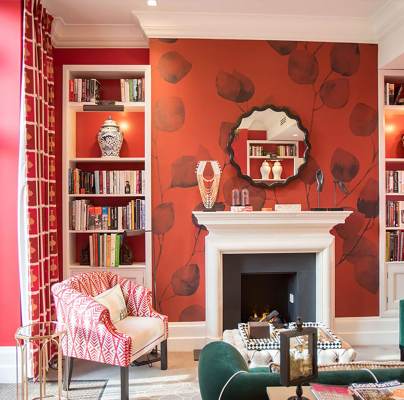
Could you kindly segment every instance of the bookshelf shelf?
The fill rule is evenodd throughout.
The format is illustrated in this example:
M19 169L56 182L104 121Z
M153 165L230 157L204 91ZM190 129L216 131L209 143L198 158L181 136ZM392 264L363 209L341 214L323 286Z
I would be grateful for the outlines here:
M151 73L149 65L64 65L63 70L63 166L63 270L64 278L83 272L92 271L110 271L150 288L152 287L151 191ZM124 190L114 187L115 194L85 193L69 193L72 175L68 170L79 169L80 186L91 192L95 191L95 183L91 180L96 174L87 174L98 170L115 171L144 171L143 192L139 194L117 192ZM121 125L124 132L124 142L120 157L112 158L101 158L97 141L98 131L109 114ZM111 210L111 227L123 226L116 222L125 209L127 203L136 205L126 211L135 216L135 222L144 221L140 225L136 224L130 226L145 228L140 230L108 229L72 230L71 217L80 215L81 221L77 227L93 226L94 218L98 221L100 208ZM124 111L106 110L107 104L95 110L84 110L85 105L96 105L94 101L88 102L69 101L80 96L76 90L82 82L83 92L88 96L88 86L91 94L87 99L97 95L92 92L92 80L85 90L84 79L89 80L96 79L101 88L98 93L102 96L101 100L115 99L114 104L123 106ZM99 267L78 264L84 249L89 247L90 258L104 264L111 256L111 263L119 263L119 251L122 241L129 247L134 256L132 265L120 265L116 267ZM140 85L141 98L127 93L126 86L128 82ZM78 214L73 202L83 200L83 214ZM144 101L118 101L126 99L144 98ZM144 210L144 218L138 215ZM75 91L72 98L72 83ZM81 216L87 214L86 219Z
M146 159L145 157L124 157L114 158L89 157L85 158L73 158L69 159L70 162L79 163L128 163L126 162L133 163L143 163L147 160Z
M404 163L404 158L386 158L385 161L387 163Z
M69 197L72 198L120 198L143 198L146 196L143 194L69 194Z
M404 111L404 105L384 105L384 110L387 111L400 111L400 110Z
M143 230L128 230L124 229L110 230L103 230L97 229L95 230L69 230L69 233L75 234L90 233L99 233L103 234L104 233L108 234L115 233L122 233L126 232L128 235L135 236L144 234L146 232Z
M145 110L145 102L115 102L114 105L120 105L124 106L124 111L133 112L141 112ZM83 106L88 105L96 105L96 103L88 102L74 102L70 101L68 104L69 109L73 111L79 112L83 112ZM105 110L93 110L91 111L85 111L88 112L105 112Z
M96 270L109 270L113 271L116 269L123 270L144 269L145 267L145 263L139 262L134 262L133 264L129 265L121 265L113 267L101 266L92 266L88 265L74 264L70 265L70 268L73 268L79 270L89 270L87 269Z

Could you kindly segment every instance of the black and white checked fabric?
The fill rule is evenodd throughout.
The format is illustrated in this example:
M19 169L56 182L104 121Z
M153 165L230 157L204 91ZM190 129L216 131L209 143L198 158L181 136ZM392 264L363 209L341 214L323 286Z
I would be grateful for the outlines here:
M271 331L271 338L253 339L248 338L248 323L239 323L238 326L239 332L242 339L247 350L276 350L280 349L280 345L279 332L273 328ZM324 324L316 322L305 322L302 327L314 327L322 330L324 336L328 337L330 340L318 340L317 347L322 350L331 349L340 349L342 346L342 341L327 327ZM288 329L295 329L297 324L293 322L288 324Z

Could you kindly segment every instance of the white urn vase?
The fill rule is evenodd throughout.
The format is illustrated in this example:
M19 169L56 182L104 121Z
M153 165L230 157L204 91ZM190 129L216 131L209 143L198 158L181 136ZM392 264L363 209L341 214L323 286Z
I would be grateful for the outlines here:
M267 180L269 179L269 175L271 171L271 167L268 161L264 160L260 168L260 170L261 176L263 180Z
M275 161L273 166L272 168L273 176L274 180L280 180L283 169L282 165L281 165L280 161Z

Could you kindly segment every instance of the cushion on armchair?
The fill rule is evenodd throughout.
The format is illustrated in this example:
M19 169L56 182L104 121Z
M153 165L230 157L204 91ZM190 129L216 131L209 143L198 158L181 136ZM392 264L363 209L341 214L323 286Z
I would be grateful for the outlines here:
M118 332L126 334L131 338L132 344L132 351L131 358L135 359L146 352L164 339L165 331L165 327L162 319L150 317L139 317L129 316L114 324Z
M101 293L93 298L93 299L107 308L110 314L111 323L115 324L121 320L127 317L128 313L126 303L119 283L113 287Z

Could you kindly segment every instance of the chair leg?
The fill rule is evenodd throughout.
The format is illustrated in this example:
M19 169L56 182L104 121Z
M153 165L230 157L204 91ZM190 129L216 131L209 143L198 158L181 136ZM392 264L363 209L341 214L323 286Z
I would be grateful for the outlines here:
M404 346L400 346L400 360L404 362Z
M68 391L70 386L72 375L73 366L73 362L74 358L73 357L65 356L64 359L64 367L63 374L64 372L63 383L63 389L64 391Z
M129 367L120 367L121 390L121 400L129 400Z
M165 341L161 342L161 370L167 370L168 359L167 350L167 340L163 340Z

